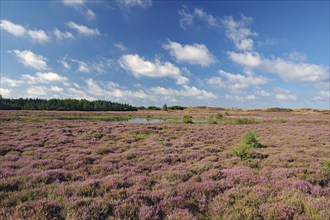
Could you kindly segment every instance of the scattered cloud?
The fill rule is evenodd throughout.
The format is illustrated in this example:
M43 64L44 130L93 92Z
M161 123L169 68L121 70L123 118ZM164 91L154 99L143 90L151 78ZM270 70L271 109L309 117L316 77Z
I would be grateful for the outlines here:
M86 36L95 36L100 35L100 32L95 28L96 29L89 28L86 26L78 24L72 21L66 23L68 27L69 27L75 30L80 34Z
M187 29L187 27L193 27L196 21L203 22L204 22L209 26L207 27L215 28L220 27L220 19L204 11L203 9L199 8L191 9L186 6L182 6L184 7L178 12L180 16L180 25L183 29Z
M93 70L94 71L99 74L103 74L107 72L108 69L112 67L113 61L110 59L102 57L101 57L96 61L92 62L91 67Z
M78 64L78 68L77 71L83 73L89 73L90 71L90 70L87 63L84 62L79 60L73 59L70 60Z
M275 94L275 99L283 101L292 101L297 100L297 96L292 94L286 93L277 93L279 94Z
M117 42L119 43L114 43L114 46L121 51L123 51L121 52L127 51L127 47L121 42Z
M0 90L0 94L4 96L6 96L10 94L11 92L11 90L10 89L2 88L1 86Z
M170 51L171 56L175 58L177 62L186 62L191 64L200 65L204 67L215 63L216 59L214 55L210 53L210 52L207 47L203 44L182 45L179 43L171 41L167 42L169 43L163 45L163 48Z
M66 77L62 76L57 73L51 72L37 72L35 75L35 76L27 74L23 74L22 76L22 80L24 80L24 82L32 84L39 83L48 83L59 82L63 83L68 81L68 79Z
M91 9L87 9L86 15L89 20L93 20L96 16L96 15Z
M81 6L85 4L86 2L86 0L62 0L62 2L63 4L68 6L72 6L76 7L77 6Z
M56 86L51 86L50 89L50 91L55 92L62 92L65 90L63 88Z
M246 76L238 74L235 74L223 71L224 70L219 70L219 73L221 77L214 77L207 79L207 84L216 86L221 87L230 88L228 89L237 90L246 89L250 87L262 85L267 83L268 79L264 77L260 76L256 76L250 75Z
M17 37L20 36L24 36L26 32L26 29L21 25L15 24L7 20L1 20L0 25L1 29L2 29L13 35Z
M313 97L312 100L317 101L323 100L327 100L329 103L330 97L330 91L328 90L321 90L323 91L319 91L318 95Z
M21 63L25 66L31 67L37 70L43 70L47 69L47 58L46 58L41 55L34 54L32 51L28 50L26 50L22 51L16 50L11 51L16 55Z
M42 96L47 94L47 87L43 86L37 86L33 87L27 88L26 93L32 97L37 97Z
M221 19L221 22L225 29L226 35L226 36L234 42L236 49L246 51L244 50L252 51L254 47L254 41L250 38L248 37L254 37L258 35L250 29L248 27L253 21L254 20L250 17L246 17L242 15L242 16L241 20L237 21L235 21L233 17L229 16L227 16Z
M24 82L20 80L17 80L6 77L1 77L0 79L1 85L3 84L13 87L15 87L21 84L22 83Z
M262 61L262 59L259 53L255 52L249 52L247 51L242 53L238 53L231 51L227 52L227 53L229 57L233 62L249 67L257 67L261 65Z
M66 56L64 57L60 60L58 60L58 63L62 64L62 66L66 69L70 69L71 68L67 60L67 57Z
M151 6L152 6L152 0L117 0L117 3L120 8L127 8L138 7L136 6L143 8L147 8Z
M183 77L179 68L173 64L169 62L165 62L163 63L159 60L157 59L156 58L154 62L146 60L142 57L141 57L137 54L126 54L121 57L118 61L121 67L126 70L130 72L136 77L140 77L142 76L158 78L163 77L169 77L175 79L177 84L182 85L187 83L189 78Z
M235 94L226 94L225 97L226 99L240 101L254 100L258 98L256 95L252 94L247 95Z
M193 86L191 86L183 85L183 88L179 90L171 89L160 87L155 87L151 88L151 90L154 94L158 95L172 97L170 98L177 97L193 97L197 99L205 99L216 98L216 95L211 92L208 92L204 90L201 90Z
M56 27L53 31L54 36L58 39L61 40L63 40L74 39L74 35L73 37L72 33L68 32L62 32L57 28Z
M32 39L33 42L44 43L50 41L50 37L48 36L44 30L31 30L27 29L23 26L18 24L12 23L11 21L5 20L1 20L0 24L1 28L2 29L13 35L17 37L21 37L28 36Z

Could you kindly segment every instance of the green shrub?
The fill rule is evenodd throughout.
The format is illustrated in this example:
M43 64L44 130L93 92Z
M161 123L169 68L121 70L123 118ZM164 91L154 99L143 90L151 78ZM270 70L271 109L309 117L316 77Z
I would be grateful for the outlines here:
M223 118L223 115L221 113L217 113L215 116L215 118L219 120Z
M286 119L284 118L280 118L278 119L280 123L286 123Z
M323 170L325 170L329 175L330 173L330 160L327 160L323 162Z
M190 124L192 124L193 123L192 118L192 116L186 115L183 117L183 123Z
M232 149L232 155L235 156L239 157L243 160L257 157L257 154L252 151L251 149L255 148L259 148L262 147L257 138L257 134L256 131L247 131L242 138L241 141L240 145Z

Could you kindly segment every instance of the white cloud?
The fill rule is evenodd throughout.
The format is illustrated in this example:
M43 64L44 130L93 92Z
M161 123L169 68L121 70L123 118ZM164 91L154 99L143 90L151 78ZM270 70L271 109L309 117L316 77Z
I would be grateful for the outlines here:
M0 88L0 94L4 96L9 95L11 91L10 89L2 88Z
M106 73L108 69L112 67L112 65L113 61L111 59L107 59L107 58L102 57L100 58L96 61L93 62L91 66L92 69L97 73L101 74Z
M29 29L28 34L32 39L32 40L40 43L44 43L50 41L50 37L47 35L45 31L41 30L30 30Z
M72 33L68 32L62 32L58 29L56 27L53 31L53 33L57 39L61 40L74 39L74 35L73 37Z
M121 42L117 42L119 43L114 43L114 46L118 49L123 52L127 50L127 47Z
M292 101L297 100L297 97L295 95L287 93L277 93L279 94L275 94L275 99L285 101Z
M2 29L17 37L29 36L34 42L43 43L50 41L50 37L47 35L45 31L41 30L31 30L27 29L21 25L12 23L11 21L5 20L1 20L0 24L1 28Z
M247 50L252 51L254 46L254 41L250 38L248 37L254 37L258 34L252 31L247 26L252 23L253 19L249 17L242 16L242 19L239 21L235 21L232 16L228 16L226 17L225 17L221 20L226 32L226 36L234 42L236 48L240 50Z
M96 16L94 12L90 9L87 9L86 15L89 20L91 20L95 18Z
M231 51L227 52L227 53L230 59L234 62L248 67L257 67L261 65L262 61L262 59L259 53L255 52L248 52L238 53Z
M37 72L35 76L34 76L27 74L23 74L21 79L28 83L34 84L35 83L45 83L60 82L64 83L65 82L68 80L67 78L56 73L52 72Z
M80 72L85 73L89 73L90 71L90 70L87 63L84 62L79 60L71 59L72 61L77 63L78 64L78 68L77 71Z
M1 84L10 85L8 86L15 87L21 84L22 83L24 82L20 80L17 80L6 77L1 77L0 80Z
M31 67L37 70L43 70L47 69L47 59L44 57L40 55L34 54L32 51L28 50L21 51L17 50L13 50L13 51L15 54L19 59L19 60L23 65Z
M129 8L138 6L144 8L150 7L152 4L152 0L117 0L117 3L119 7L124 8Z
M67 57L66 56L64 57L60 60L57 61L61 64L62 64L65 69L70 69L71 68L68 62L67 61Z
M246 89L252 86L257 86L265 84L268 82L268 79L264 77L260 76L256 76L250 75L246 76L238 74L234 74L226 72L222 70L219 70L219 74L223 77L214 77L207 79L207 84L221 87L225 87L233 90L237 90Z
M316 101L323 100L327 100L329 103L330 99L330 91L323 90L321 91L320 91L318 95L313 97L312 100Z
M35 97L39 97L47 94L47 88L44 86L34 86L36 87L31 87L26 90L26 92L27 94Z
M269 59L261 57L260 53L254 52L246 52L240 53L232 52L228 52L229 58L236 63L237 63L246 67L254 68L276 74L281 77L285 81L303 83L319 82L325 80L329 78L329 67L322 66L314 64L310 64L305 62L296 62L276 57Z
M160 86L151 88L151 90L154 94L163 96L174 97L191 97L199 99L205 99L216 98L216 95L211 92L208 92L204 90L201 90L193 86L189 87L191 86L184 85L182 89L178 90L168 88L158 87Z
M283 80L292 82L309 83L319 82L325 80L329 78L329 67L326 67L314 64L304 63L301 62L297 63L289 61L284 60L280 58L275 58L273 59L269 59L263 60L263 64L261 67L261 69L274 73L280 76Z
M187 83L189 79L181 75L181 73L180 69L176 66L169 62L165 62L163 63L157 59L153 62L145 60L142 56L141 58L138 54L128 54L123 56L118 60L118 61L121 67L126 70L130 72L136 77L144 76L149 77L159 78L162 77L169 77L175 79L177 84L178 84L182 85Z
M87 36L93 36L100 35L100 32L96 29L89 28L86 26L78 24L72 21L68 22L67 21L67 26L75 30L82 35Z
M62 92L65 90L63 88L56 86L51 86L50 89L50 91L57 92Z
M204 11L203 9L199 8L195 8L194 10L190 10L188 7L184 6L183 5L183 9L179 10L180 20L180 26L184 29L188 28L186 27L191 27L193 26L195 21L199 21L204 22L209 26L207 27L216 27L214 28L220 27L220 19Z
M26 34L26 30L23 26L16 24L15 24L7 20L1 20L0 23L1 30L2 29L6 31L15 36L24 36L25 32Z
M62 0L62 2L64 5L71 6L81 6L85 4L86 0Z
M214 55L210 53L207 47L203 44L182 45L179 43L171 41L170 40L167 44L163 45L163 48L170 51L171 56L175 58L178 62L186 62L192 64L197 64L203 66L208 66L216 62L216 59Z
M230 94L226 94L228 95L225 95L226 100L227 99L239 101L254 100L258 98L257 96L253 94L247 95L242 95L234 94L236 95Z

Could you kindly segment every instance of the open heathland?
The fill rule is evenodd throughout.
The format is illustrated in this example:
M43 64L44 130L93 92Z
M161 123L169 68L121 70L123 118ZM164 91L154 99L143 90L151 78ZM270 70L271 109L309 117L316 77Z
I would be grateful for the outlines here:
M283 111L276 109L258 110L221 109L211 108L190 108L179 111L94 112L13 111L0 111L0 219L172 219L319 219L330 219L330 112L305 109L290 111ZM142 117L145 121L139 121Z

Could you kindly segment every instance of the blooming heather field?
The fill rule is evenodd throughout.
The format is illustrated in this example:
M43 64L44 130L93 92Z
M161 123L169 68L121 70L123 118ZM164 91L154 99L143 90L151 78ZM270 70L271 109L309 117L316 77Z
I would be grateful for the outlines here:
M330 121L329 112L306 111L280 112L203 109L189 109L175 112L149 111L114 113L1 111L0 144L0 219L160 219L314 219L325 220L330 218ZM140 124L104 120L110 115L132 117L147 117L177 118L175 123ZM241 139L248 130L255 130L262 147L250 149L247 157L239 157L232 152L242 144ZM209 122L196 124L181 124L179 119L187 114L197 118L205 118ZM223 117L217 116L220 111Z

